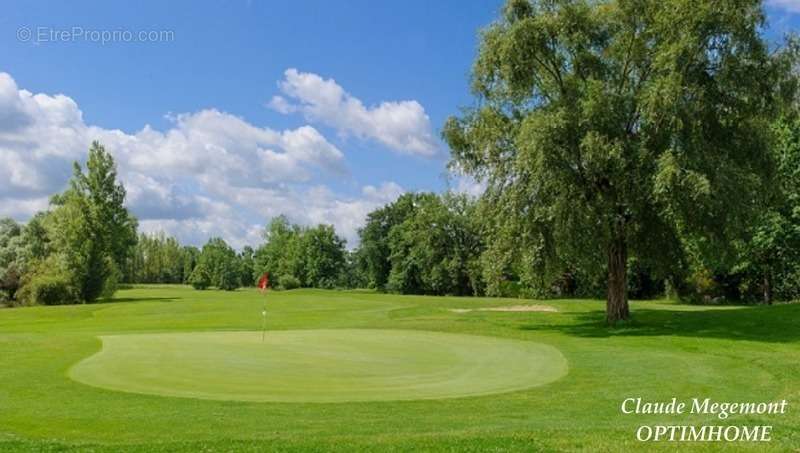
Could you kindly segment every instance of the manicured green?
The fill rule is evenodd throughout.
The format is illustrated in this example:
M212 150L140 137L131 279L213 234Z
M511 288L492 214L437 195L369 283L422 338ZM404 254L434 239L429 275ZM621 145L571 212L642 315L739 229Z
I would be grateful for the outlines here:
M545 345L559 350L568 363L567 375L541 386L479 396L421 400L312 403L229 401L165 396L109 390L77 382L68 376L71 368L101 351L104 338L146 339L153 335L211 339L221 335L258 337L263 296L257 290L199 291L177 286L152 286L120 291L113 302L88 305L0 309L0 451L61 451L66 450L117 451L431 451L595 451L676 450L728 451L731 444L642 444L635 441L634 432L640 424L773 424L773 443L733 445L749 451L791 451L800 441L800 304L748 307L699 307L660 301L632 303L633 321L615 330L604 326L604 304L599 301L556 300L531 302L514 299L493 299L401 296L357 291L302 290L268 293L268 337L286 335L290 338L305 330L320 346L322 334L341 332L341 340L365 329L395 336L397 347L419 335L455 334L455 338L486 338L486 344ZM619 405L627 396L661 400L706 397L721 401L766 401L787 398L790 410L783 416L735 416L723 421L710 415L638 416L620 414ZM454 312L450 309L528 304L548 304L559 312ZM423 354L437 354L451 337L442 335L443 344ZM499 369L513 375L518 364Z
M114 390L208 399L274 402L332 402L428 399L480 395L524 389L553 381L565 375L567 370L566 361L555 348L536 343L478 336L415 331L358 329L311 329L303 330L271 331L268 336L256 331L123 335L103 336L103 350L70 369L70 377L80 382Z

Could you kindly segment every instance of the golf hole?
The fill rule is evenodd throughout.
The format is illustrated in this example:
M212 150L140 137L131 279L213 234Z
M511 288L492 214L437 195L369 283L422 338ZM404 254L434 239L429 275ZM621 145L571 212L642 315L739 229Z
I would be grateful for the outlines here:
M553 382L567 373L567 361L558 350L550 346L532 342L490 337L422 331L397 330L338 329L319 330L268 331L263 341L259 331L113 335L100 337L103 344L102 350L76 364L68 373L71 378L84 384L112 390L174 397L261 402L316 402L383 401L449 398L483 395L520 390Z

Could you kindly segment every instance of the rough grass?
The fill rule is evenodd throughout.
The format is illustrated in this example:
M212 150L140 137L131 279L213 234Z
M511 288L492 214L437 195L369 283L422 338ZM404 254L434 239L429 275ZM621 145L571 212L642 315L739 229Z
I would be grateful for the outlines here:
M323 403L264 403L167 397L106 390L81 384L67 377L70 367L101 350L100 336L116 335L259 330L262 297L255 289L232 292L196 291L184 287L154 286L120 291L114 301L95 305L0 309L0 451L262 451L266 450L397 451L422 450L462 451L608 451L697 449L708 450L793 451L800 442L800 304L765 307L695 307L663 302L634 302L634 321L620 329L605 328L601 301L546 301L559 312L512 312L478 311L454 314L449 309L497 307L519 304L518 300L443 298L384 295L361 291L345 292L300 290L268 294L269 329L379 329L416 330L490 336L542 343L559 349L570 363L567 376L541 387L484 396L432 400ZM735 416L723 421L711 415L639 416L620 414L619 405L627 396L655 400L707 398L723 401L790 400L786 415ZM635 442L634 431L640 424L766 424L775 426L771 444L643 444Z

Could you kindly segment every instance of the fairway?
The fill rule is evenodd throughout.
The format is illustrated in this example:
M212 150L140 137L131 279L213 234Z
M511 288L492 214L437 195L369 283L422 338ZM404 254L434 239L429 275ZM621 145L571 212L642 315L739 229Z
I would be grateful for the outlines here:
M523 389L554 381L566 373L566 360L555 348L537 343L478 336L418 331L356 329L334 330L294 330L269 332L262 343L261 332L219 332L102 336L103 350L81 362L70 371L70 377L85 384L115 390L159 395L221 400L299 402L332 402L430 399L482 395Z
M598 451L613 452L642 450L634 435L638 426L664 423L773 425L774 441L767 447L773 451L790 451L800 443L797 379L800 370L800 303L765 307L701 307L658 301L632 303L636 321L622 329L604 327L604 302L587 300L534 300L408 296L361 291L294 290L261 294L256 290L196 291L185 286L149 285L119 291L114 300L96 304L0 309L0 451L90 451L94 452L209 451ZM657 401L701 397L721 401L790 401L786 415L731 416L723 422L713 414L627 416L619 411L622 400L633 397ZM694 443L691 451L727 451L724 444ZM261 310L266 299L268 313L265 340L261 341ZM501 311L509 307L543 305L550 311Z

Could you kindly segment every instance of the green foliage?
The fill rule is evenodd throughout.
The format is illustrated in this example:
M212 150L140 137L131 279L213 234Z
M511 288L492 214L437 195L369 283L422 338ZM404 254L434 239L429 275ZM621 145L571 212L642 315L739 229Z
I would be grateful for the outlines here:
M113 271L113 262L108 249L89 215L89 200L81 194L68 190L56 200L56 208L52 210L45 220L45 226L52 250L51 255L58 261L64 263L64 267L70 270L71 284L78 290L78 300L89 302L93 301L102 295L105 280L111 276Z
M465 197L448 194L441 197L433 194L421 194L415 196L412 210L405 220L389 230L389 244L391 269L387 286L392 291L416 294L431 294L476 295L481 293L482 285L478 260L482 250L482 244L475 216L475 204Z
M301 284L300 280L296 277L290 274L284 274L278 277L278 288L285 290L289 290L299 288Z
M80 303L80 288L76 283L76 279L68 264L61 260L62 256L53 254L42 260L35 263L23 279L23 284L18 293L17 304L22 305L59 305Z
M240 286L240 269L238 259L234 250L221 238L211 238L203 247L199 257L197 267L201 268L201 273L207 274L211 285L223 290L234 290Z
M30 263L45 259L51 252L50 240L47 235L47 231L45 225L48 213L44 212L39 212L30 219L22 230L22 237L21 239L24 244L24 259Z
M126 262L123 279L127 282L136 283L180 283L185 282L193 269L200 251L193 247L182 247L175 238L160 233L151 235L145 234L140 234L138 240Z
M192 246L182 246L183 264L183 282L188 282L189 277L192 273L198 262L200 254L200 250L196 247Z
M240 285L240 280L241 272L237 262L234 258L233 260L226 260L219 269L219 274L217 282L217 287L220 289L230 291L237 289Z
M742 236L770 181L769 121L781 104L787 67L783 60L772 57L758 32L765 19L759 2L693 4L680 0L653 2L606 2L509 0L500 19L484 31L473 71L473 91L480 103L446 122L443 135L452 150L453 165L487 182L486 203L490 218L507 230L492 239L512 241L508 246L489 245L489 250L527 248L550 281L568 268L599 269L606 265L609 273L609 322L627 318L626 263L630 254L657 270L676 262L675 253L689 243L697 256L729 259L730 240Z
M194 269L190 275L188 279L188 283L191 284L194 289L200 290L204 290L211 286L211 278L210 274L206 268L204 264L198 264Z
M774 298L788 300L800 297L800 208L800 111L793 111L778 120L773 126L775 137L773 152L776 163L776 182L772 196L766 203L755 222L751 224L749 240L739 244L739 260L731 272L742 274L743 278L740 288L745 298L760 300L770 304Z
M69 189L62 194L54 196L51 202L53 209L41 219L41 226L47 238L46 244L31 244L39 250L32 251L34 255L40 253L46 248L48 255L69 270L70 286L77 288L77 300L91 302L99 297L113 294L120 271L136 238L136 221L124 206L125 189L116 180L116 170L112 156L98 143L94 142L90 148L85 173L76 162ZM38 230L31 233L34 238L42 232Z
M260 277L264 272L268 272L272 275L294 274L302 270L302 265L299 252L299 238L301 231L299 226L292 225L284 215L272 219L265 229L264 236L265 243L258 247L254 255L255 268L254 279Z
M329 225L318 225L317 227L305 229L302 234L301 245L304 267L305 282L307 286L330 289L334 287L345 267L345 241L337 236L333 227Z
M53 275L41 274L33 277L26 285L23 293L21 299L29 304L52 305L72 304L77 302L78 300L69 279L62 275Z
M297 279L299 287L332 288L344 280L343 274L347 267L345 245L345 241L337 236L331 225L319 225L315 227L302 227L290 224L284 216L273 218L267 227L264 236L266 242L255 251L253 258L253 270L252 275L256 278L266 272L274 276L291 276Z
M239 255L239 270L240 274L239 279L241 281L241 285L245 287L251 287L255 286L257 282L255 276L255 250L249 245L243 247L242 251Z
M476 210L476 203L465 196L446 194L442 196L428 193L406 193L391 203L368 214L366 226L359 231L361 243L353 258L357 266L357 277L367 281L369 286L406 294L444 294L473 295L483 293L483 282L479 259L483 250L483 241L481 237L481 221Z
M15 298L16 293L20 286L20 281L25 271L25 245L22 234L23 228L12 219L8 218L4 218L0 220L0 289L6 293L4 299L11 301Z
M345 252L345 266L338 283L336 287L343 288L369 288L369 280L361 264L360 249Z
M124 206L126 191L122 184L117 182L116 166L113 158L99 142L95 141L90 146L85 173L78 163L74 163L74 174L70 183L72 191L87 199L87 213L93 230L93 234L109 252L116 266L119 270L123 267L132 247L137 241L136 230L138 222L128 211Z
M358 254L358 264L367 281L367 287L383 290L387 285L392 266L390 260L391 251L389 241L390 232L394 227L403 223L412 212L415 204L420 195L406 192L395 201L369 213L367 217L365 226L359 230L360 242Z

